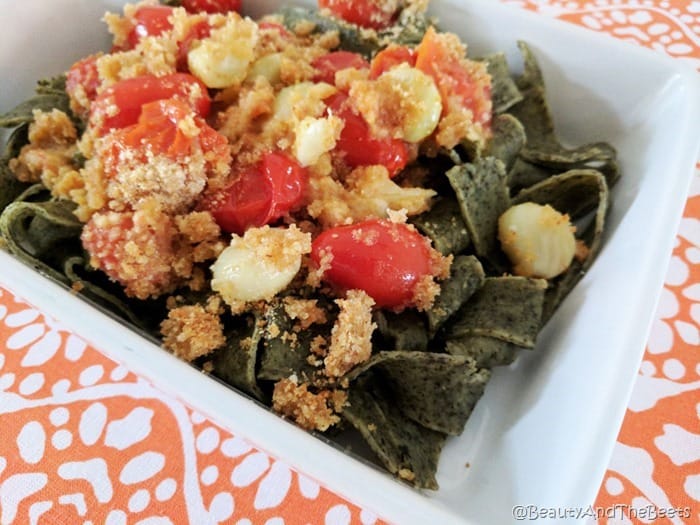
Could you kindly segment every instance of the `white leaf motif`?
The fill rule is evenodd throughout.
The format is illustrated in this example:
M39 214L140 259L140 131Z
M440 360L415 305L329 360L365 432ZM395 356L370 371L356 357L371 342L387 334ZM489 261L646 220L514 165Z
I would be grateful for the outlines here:
M143 440L149 436L152 429L151 420L154 414L152 410L138 406L122 419L113 421L108 425L105 440L106 445L119 450L123 450Z
M254 508L260 510L272 508L279 506L287 495L292 481L292 474L289 468L281 462L277 461L272 466L259 485L254 502Z

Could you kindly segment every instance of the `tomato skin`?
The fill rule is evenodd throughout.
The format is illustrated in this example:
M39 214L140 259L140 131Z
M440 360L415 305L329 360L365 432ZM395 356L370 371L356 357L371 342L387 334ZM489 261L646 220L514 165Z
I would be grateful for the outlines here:
M262 31L274 31L278 32L280 36L287 38L291 37L292 35L283 25L278 23L266 21L259 21L258 24L258 28Z
M181 4L188 12L193 13L203 12L210 13L224 13L232 11L240 12L242 5L242 0L182 0Z
M72 99L81 87L90 102L97 96L97 89L100 84L99 74L97 68L98 55L92 55L78 61L72 65L66 74L66 91Z
M222 230L229 233L243 234L250 227L261 226L265 224L271 207L272 195L262 173L254 166L240 173L234 183L214 197L203 203L203 207L209 210L217 223Z
M326 101L331 113L344 120L344 125L339 138L336 142L335 150L341 153L346 164L352 168L373 165L382 165L386 167L390 177L396 176L408 163L410 152L405 142L399 139L388 138L378 139L373 137L367 123L362 116L354 112L346 103L348 96L342 93L338 93Z
M112 129L126 127L137 122L143 105L154 101L177 97L185 101L202 117L206 117L210 111L211 101L205 85L195 77L186 73L176 73L159 77L148 75L122 80L111 86L98 95L91 106L90 122L100 136ZM198 89L201 95L193 99L190 93Z
M187 136L179 126L180 121L193 115L191 107L179 98L158 100L144 104L137 123L115 131L109 137L109 146L103 155L103 162L105 173L108 177L117 173L121 160L120 156L123 151L130 150L135 162L147 162L150 155L163 155L175 161L185 161L194 151L199 149L212 154L215 159L230 159L230 152L227 139L212 128L202 119L195 116L194 123L200 131L196 136Z
M347 68L364 69L369 68L369 63L360 54L348 51L341 50L328 53L317 58L310 64L317 70L316 75L312 78L316 82L326 82L333 85L335 84L335 73Z
M348 22L364 27L376 29L381 29L389 26L392 22L396 14L396 10L388 11L382 8L382 2L375 0L319 0L318 5L322 8L327 8L336 16Z
M202 20L191 27L182 41L178 43L178 49L176 65L176 70L183 72L188 72L189 68L187 60L187 56L194 42L209 37L212 28L206 20Z
M491 99L490 84L484 84L473 78L465 63L463 56L447 43L443 34L439 34L431 26L425 34L416 51L415 67L433 78L443 99L443 107L448 109L455 99L464 107L472 111L475 121L489 126L491 118Z
M323 279L340 290L361 289L374 299L377 306L387 308L401 308L413 305L417 285L422 278L432 275L431 249L428 240L410 226L380 219L373 219L359 223L335 227L322 232L312 243L311 259L319 266L324 265L324 257L330 256L329 268L324 271Z
M308 172L292 158L281 152L271 152L266 154L259 163L238 173L237 177L229 187L201 205L210 211L222 230L230 233L243 234L249 227L259 227L272 222L298 207L303 202L308 182Z
M301 202L305 194L308 182L308 171L290 157L280 152L273 152L264 156L262 163L262 170L267 180L271 182L272 194L272 203L268 222L281 217L298 206Z
M139 43L141 39L147 36L157 36L166 31L172 29L172 24L169 19L173 11L172 7L161 5L155 5L151 6L141 6L134 14L133 19L134 25L128 35L127 40L129 48L134 48Z
M402 63L407 63L411 66L415 66L416 56L415 51L411 48L401 45L391 44L373 57L370 68L370 78L375 79L385 72Z

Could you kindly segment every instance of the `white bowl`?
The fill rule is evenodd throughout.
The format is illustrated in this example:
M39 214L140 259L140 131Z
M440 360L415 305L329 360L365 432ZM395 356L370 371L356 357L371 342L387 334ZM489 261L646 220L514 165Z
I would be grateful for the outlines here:
M469 45L472 56L503 49L513 65L519 63L515 40L522 39L530 43L543 68L559 134L570 144L607 140L618 149L624 178L616 186L602 254L545 328L534 351L522 354L512 366L497 369L462 436L449 440L441 458L438 476L440 491L421 493L406 487L384 473L307 434L244 397L207 377L33 272L5 253L0 251L0 283L59 320L101 350L237 434L348 499L395 523L507 523L513 521L513 506L534 505L543 508L584 508L593 503L618 432L643 351L698 151L700 132L700 86L696 72L658 54L581 29L487 0L433 0L432 12L439 16L442 28L458 32ZM65 70L75 59L108 45L105 28L98 20L106 9L118 9L122 2L103 0L26 0L3 5L3 30L0 34L0 109L6 110L30 94L36 80ZM270 11L279 1L254 2L255 15Z

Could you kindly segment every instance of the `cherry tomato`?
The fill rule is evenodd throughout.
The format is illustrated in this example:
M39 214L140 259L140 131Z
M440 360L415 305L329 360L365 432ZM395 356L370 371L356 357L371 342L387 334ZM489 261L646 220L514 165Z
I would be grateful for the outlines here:
M212 128L201 118L194 116L194 122L198 129L198 133L194 135L184 132L179 125L184 119L193 117L193 109L182 100L176 97L168 99L158 100L144 104L137 123L115 131L110 137L109 147L103 157L105 173L110 176L116 173L122 160L120 155L125 151L130 151L130 157L139 162L148 162L150 155L163 155L174 160L185 160L197 150L201 150L217 159L230 157L227 139Z
M264 156L262 163L262 170L270 184L272 192L272 200L269 221L277 219L298 206L303 199L308 181L307 171L292 158L280 152L273 152Z
M316 265L330 265L324 272L323 279L340 290L361 289L371 296L379 307L396 308L411 306L415 301L416 286L425 276L432 276L431 248L427 239L408 225L393 223L387 220L374 219L355 224L339 226L324 231L313 241L311 256Z
M350 167L354 168L359 166L382 165L386 167L391 178L396 175L407 165L410 151L403 140L390 138L378 139L373 137L367 123L362 116L356 113L346 104L347 95L339 93L326 101L330 112L344 120L344 126L334 149L342 154L345 163Z
M382 0L319 0L318 5L322 8L327 8L336 16L348 22L364 27L378 29L384 28L390 25L394 19L398 9L398 2Z
M66 75L66 91L72 99L82 99L77 92L81 89L90 102L97 96L97 89L100 83L97 67L97 55L93 55L82 59L71 66Z
M291 33L281 24L273 22L266 21L258 22L258 28L262 31L277 31L281 36L286 37L290 37Z
M359 69L365 69L369 67L369 63L360 54L342 50L328 53L319 57L313 61L311 65L317 70L313 80L317 82L326 82L330 84L335 84L335 73L344 69L352 68Z
M169 19L173 10L171 7L162 5L153 5L151 6L142 6L133 14L133 26L127 37L127 42L130 48L134 48L139 43L141 39L147 36L157 36L166 31L172 29L172 24Z
M91 107L90 121L100 135L112 129L126 127L137 122L143 105L149 102L170 98L174 96L186 101L201 117L206 117L209 113L211 102L206 86L194 76L186 73L176 73L159 77L148 75L122 80L101 92L97 97Z
M295 160L280 152L272 152L265 155L259 164L248 168L238 174L232 185L203 204L204 209L209 209L222 230L232 233L241 234L250 227L258 227L272 222L298 207L303 200L308 180L308 173Z
M187 60L187 56L191 48L194 41L203 39L209 36L212 28L206 20L203 20L191 26L182 41L178 43L178 49L176 65L177 70L180 71L187 72L189 68Z
M174 239L178 232L167 213L154 217L147 213L130 211L97 213L85 224L81 234L81 242L90 255L90 263L100 269L112 279L122 284L127 295L143 299L159 295L173 287L174 281L173 265L176 260ZM133 254L135 249L139 253L148 253L148 258L136 258Z
M393 44L377 53L371 61L370 72L370 79L377 79L381 74L402 63L407 63L412 66L414 66L416 58L414 50L406 46L400 45Z
M490 123L491 115L489 103L490 99L490 84L482 80L473 78L466 65L461 51L450 46L444 35L439 34L431 27L425 34L416 51L416 60L415 67L433 78L441 94L444 107L449 107L453 100L459 100L464 107L472 111L475 121L484 124Z
M181 4L188 12L193 13L203 12L212 13L225 13L231 11L240 12L242 3L242 0L182 0Z

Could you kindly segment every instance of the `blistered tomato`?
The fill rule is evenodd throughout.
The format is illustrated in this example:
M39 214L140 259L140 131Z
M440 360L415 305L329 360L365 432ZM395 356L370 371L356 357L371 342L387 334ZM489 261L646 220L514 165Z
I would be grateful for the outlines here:
M416 288L419 282L433 273L430 242L413 228L405 224L395 223L387 220L375 219L354 224L335 227L322 232L312 243L312 259L319 267L324 268L323 280L343 290L358 289L365 291L379 307L397 308L413 306L416 294Z

